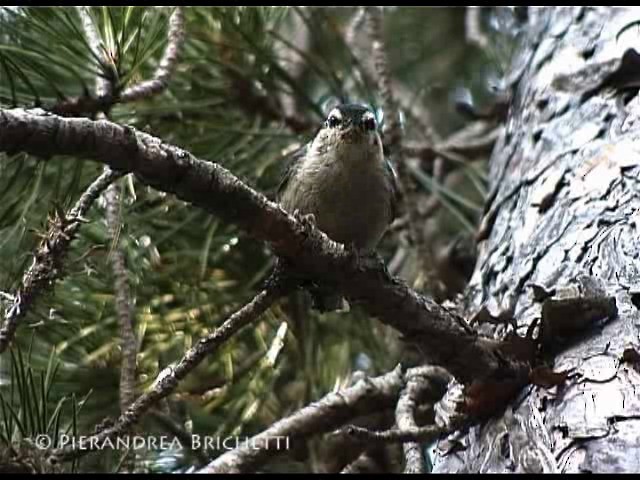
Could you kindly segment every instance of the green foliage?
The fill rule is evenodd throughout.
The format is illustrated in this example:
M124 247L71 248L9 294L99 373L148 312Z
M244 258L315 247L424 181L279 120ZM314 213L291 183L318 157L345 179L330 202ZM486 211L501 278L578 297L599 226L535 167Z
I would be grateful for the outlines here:
M25 356L20 348L10 350L10 381L0 382L0 449L5 452L13 452L16 457L28 456L38 458L38 449L42 455L46 449L61 447L66 438L72 438L77 436L78 417L89 395L79 401L74 394L57 399L56 382L60 364L54 350L50 355L44 371L38 371L32 367L32 352L31 347ZM75 471L75 462L68 467L70 471ZM38 463L45 463L41 457Z
M89 20L100 34L100 51L96 52L90 48L90 42L83 28L79 9L28 7L3 7L0 13L0 23L3 33L0 38L0 102L14 105L30 103L47 106L68 97L90 94L97 76L113 81L118 92L131 82L149 75L152 67L151 57L163 48L166 41L166 24L167 12L160 9L152 9L141 7L94 7L86 9Z

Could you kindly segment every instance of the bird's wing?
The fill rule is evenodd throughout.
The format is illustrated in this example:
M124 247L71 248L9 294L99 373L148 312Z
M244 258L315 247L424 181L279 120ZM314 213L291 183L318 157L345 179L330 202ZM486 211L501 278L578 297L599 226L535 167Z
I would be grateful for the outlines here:
M385 167L388 173L389 178L392 191L391 206L391 217L390 222L396 218L397 213L397 209L399 201L399 191L398 178L394 168L388 158L385 158Z
M305 145L293 152L288 158L287 165L286 165L284 174L280 183L277 190L277 198L280 199L286 188L291 178L293 177L303 161L307 151L308 145Z

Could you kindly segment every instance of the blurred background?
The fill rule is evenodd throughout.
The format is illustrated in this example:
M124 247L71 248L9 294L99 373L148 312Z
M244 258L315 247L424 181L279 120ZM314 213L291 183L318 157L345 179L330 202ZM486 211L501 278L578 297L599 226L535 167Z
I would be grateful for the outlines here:
M371 105L384 125L384 115L371 54L371 40L362 10L355 8L301 8L185 7L186 36L179 62L166 91L147 100L115 105L108 113L110 120L130 125L188 150L200 158L221 164L247 183L272 198L291 152L311 139L323 119L325 106L336 98ZM417 191L408 200L420 203L419 231L431 262L426 266L408 232L406 218L396 220L378 248L392 272L442 301L460 294L473 268L473 245L458 256L459 247L474 234L489 188L486 169L499 119L492 116L504 88L504 78L518 35L518 11L507 7L481 9L387 7L384 11L384 35L394 93L401 113L407 162ZM299 296L277 303L255 327L243 331L190 374L172 395L138 425L139 431L162 434L193 433L212 436L251 435L333 390L350 384L356 371L376 376L411 358L393 333L355 308L347 313L318 314ZM88 434L106 417L117 418L121 353L110 256L115 248L105 222L105 201L102 197L90 210L53 290L36 301L20 327L12 350L0 355L0 445L16 445L31 434L56 428ZM118 183L120 228L116 239L125 256L137 342L138 392L149 386L159 373L256 293L275 262L268 249L234 227L128 176ZM0 12L0 107L37 107L52 110L67 99L92 96L98 74L125 87L152 76L164 50L171 7L95 7L88 10L102 40L107 60L92 54L76 8L1 7ZM0 156L0 292L0 316L5 311L55 210L69 210L86 187L101 173L102 166L82 159L57 157L44 161L21 154ZM292 455L268 466L271 471L339 471L349 459L320 437L295 448ZM198 452L179 450L136 452L136 471L185 471L199 461ZM115 472L122 461L116 452L102 452L63 469ZM455 149L455 138L484 140L475 150ZM426 147L436 145L448 155L432 155Z

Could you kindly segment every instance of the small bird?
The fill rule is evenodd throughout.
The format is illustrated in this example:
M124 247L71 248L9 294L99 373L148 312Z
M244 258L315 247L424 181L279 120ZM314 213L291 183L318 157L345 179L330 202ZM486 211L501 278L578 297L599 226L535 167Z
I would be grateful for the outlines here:
M353 248L360 253L374 250L389 224L394 219L397 199L397 178L392 166L385 156L376 118L371 109L359 104L341 104L332 109L313 140L296 153L278 189L278 198L283 208L289 212L312 216L314 224L333 240ZM342 297L329 289L320 287L312 293L316 309L323 311L338 310L342 305Z

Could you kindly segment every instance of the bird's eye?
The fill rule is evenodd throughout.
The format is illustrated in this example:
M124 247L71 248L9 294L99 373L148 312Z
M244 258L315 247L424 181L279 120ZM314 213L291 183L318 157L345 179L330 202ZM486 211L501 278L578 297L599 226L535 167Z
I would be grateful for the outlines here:
M341 119L335 115L330 115L327 120L327 124L330 128L334 128L338 126L341 122Z
M376 129L376 121L374 117L372 116L366 116L362 121L364 129L368 131L372 131Z

